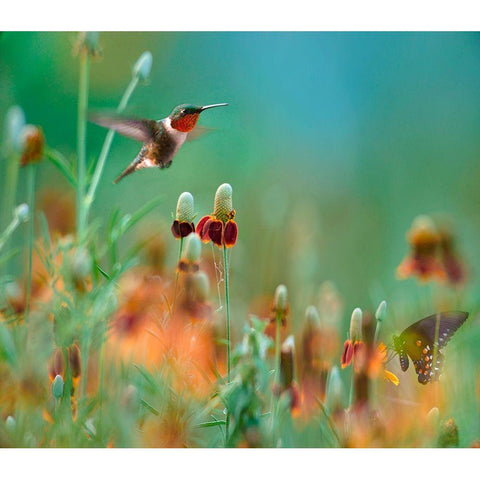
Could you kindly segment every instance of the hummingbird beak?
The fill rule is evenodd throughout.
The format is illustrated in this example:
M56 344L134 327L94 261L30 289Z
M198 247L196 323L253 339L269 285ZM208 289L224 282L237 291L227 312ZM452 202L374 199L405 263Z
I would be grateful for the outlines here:
M218 104L213 104L205 106L200 107L200 112L203 112L205 110L216 107L224 106L228 106L228 103L220 103Z

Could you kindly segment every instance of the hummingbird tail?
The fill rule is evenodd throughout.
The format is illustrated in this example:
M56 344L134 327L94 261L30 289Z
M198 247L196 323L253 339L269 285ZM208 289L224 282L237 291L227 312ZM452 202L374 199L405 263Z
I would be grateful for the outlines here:
M115 179L113 183L116 184L122 179L126 176L141 168L144 161L147 150L145 146L143 146L136 158L127 166L119 176Z

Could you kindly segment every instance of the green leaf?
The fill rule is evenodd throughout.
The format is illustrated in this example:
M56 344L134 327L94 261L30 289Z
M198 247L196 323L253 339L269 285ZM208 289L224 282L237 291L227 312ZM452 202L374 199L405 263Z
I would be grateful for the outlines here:
M57 169L61 172L66 179L72 186L76 187L76 180L70 165L64 156L59 152L53 149L47 148L45 153L48 160L55 165Z
M205 428L214 426L225 425L227 421L223 420L217 420L215 421L205 422L195 425L195 428Z
M158 416L161 413L157 410L151 405L147 402L145 400L141 399L140 402L143 406L147 408L150 412Z

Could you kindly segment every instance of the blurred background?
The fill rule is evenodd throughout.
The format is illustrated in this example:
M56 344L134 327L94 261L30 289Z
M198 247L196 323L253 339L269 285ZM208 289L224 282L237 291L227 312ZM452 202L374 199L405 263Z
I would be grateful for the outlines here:
M480 105L480 35L473 33L101 33L102 57L91 64L89 109L113 111L130 79L133 64L145 49L154 54L151 80L136 90L127 109L128 114L159 119L167 116L176 104L229 102L228 108L210 110L202 115L199 124L213 128L210 134L184 145L167 171L147 169L129 176L116 186L111 182L138 153L138 142L116 135L92 214L105 221L117 205L123 213L134 212L154 196L164 194L164 199L142 228L150 233L156 229L166 242L167 264L174 268L178 248L169 230L178 195L184 191L193 193L199 218L212 211L215 189L223 182L232 184L240 240L231 251L231 293L236 312L253 312L258 300L271 295L279 282L287 284L291 298L293 322L301 321L305 307L315 301L322 281L333 281L344 299L346 313L357 306L373 310L380 300L418 299L431 287L412 279L399 282L394 271L408 251L405 234L418 214L445 214L453 220L459 251L466 260L471 277L467 292L478 290L480 217ZM75 159L78 60L73 55L76 33L5 33L0 36L0 119L13 103L23 107L28 123L42 125L48 145ZM52 164L45 162L39 170L39 190L50 190L61 204L69 196L69 186ZM100 126L88 124L88 160L96 161L106 132ZM416 315L428 315L433 307L427 304L415 311ZM399 318L401 328L418 318ZM343 318L346 331L350 315Z

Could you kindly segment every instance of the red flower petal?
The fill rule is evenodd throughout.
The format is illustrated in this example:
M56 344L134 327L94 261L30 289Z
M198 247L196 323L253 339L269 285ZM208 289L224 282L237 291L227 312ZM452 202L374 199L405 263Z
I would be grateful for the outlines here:
M236 243L238 232L238 228L236 224L233 220L229 220L226 224L225 226L224 233L224 245L228 248L232 247Z
M212 220L208 225L208 235L210 239L211 239L213 243L220 247L222 246L222 240L224 227L223 223L219 220Z
M351 340L346 340L344 344L344 347L341 358L341 367L342 369L346 367L351 363L353 356L354 349Z
M204 243L207 243L210 239L208 235L207 223L212 220L212 217L210 215L202 217L202 218L197 225L196 230L196 232Z
M172 223L171 229L173 236L178 239L179 238L181 237L180 232L179 224L178 220L174 220L173 225Z
M187 237L187 236L195 231L194 224L192 223L184 222L180 222L179 224L179 228L180 236L183 237Z

